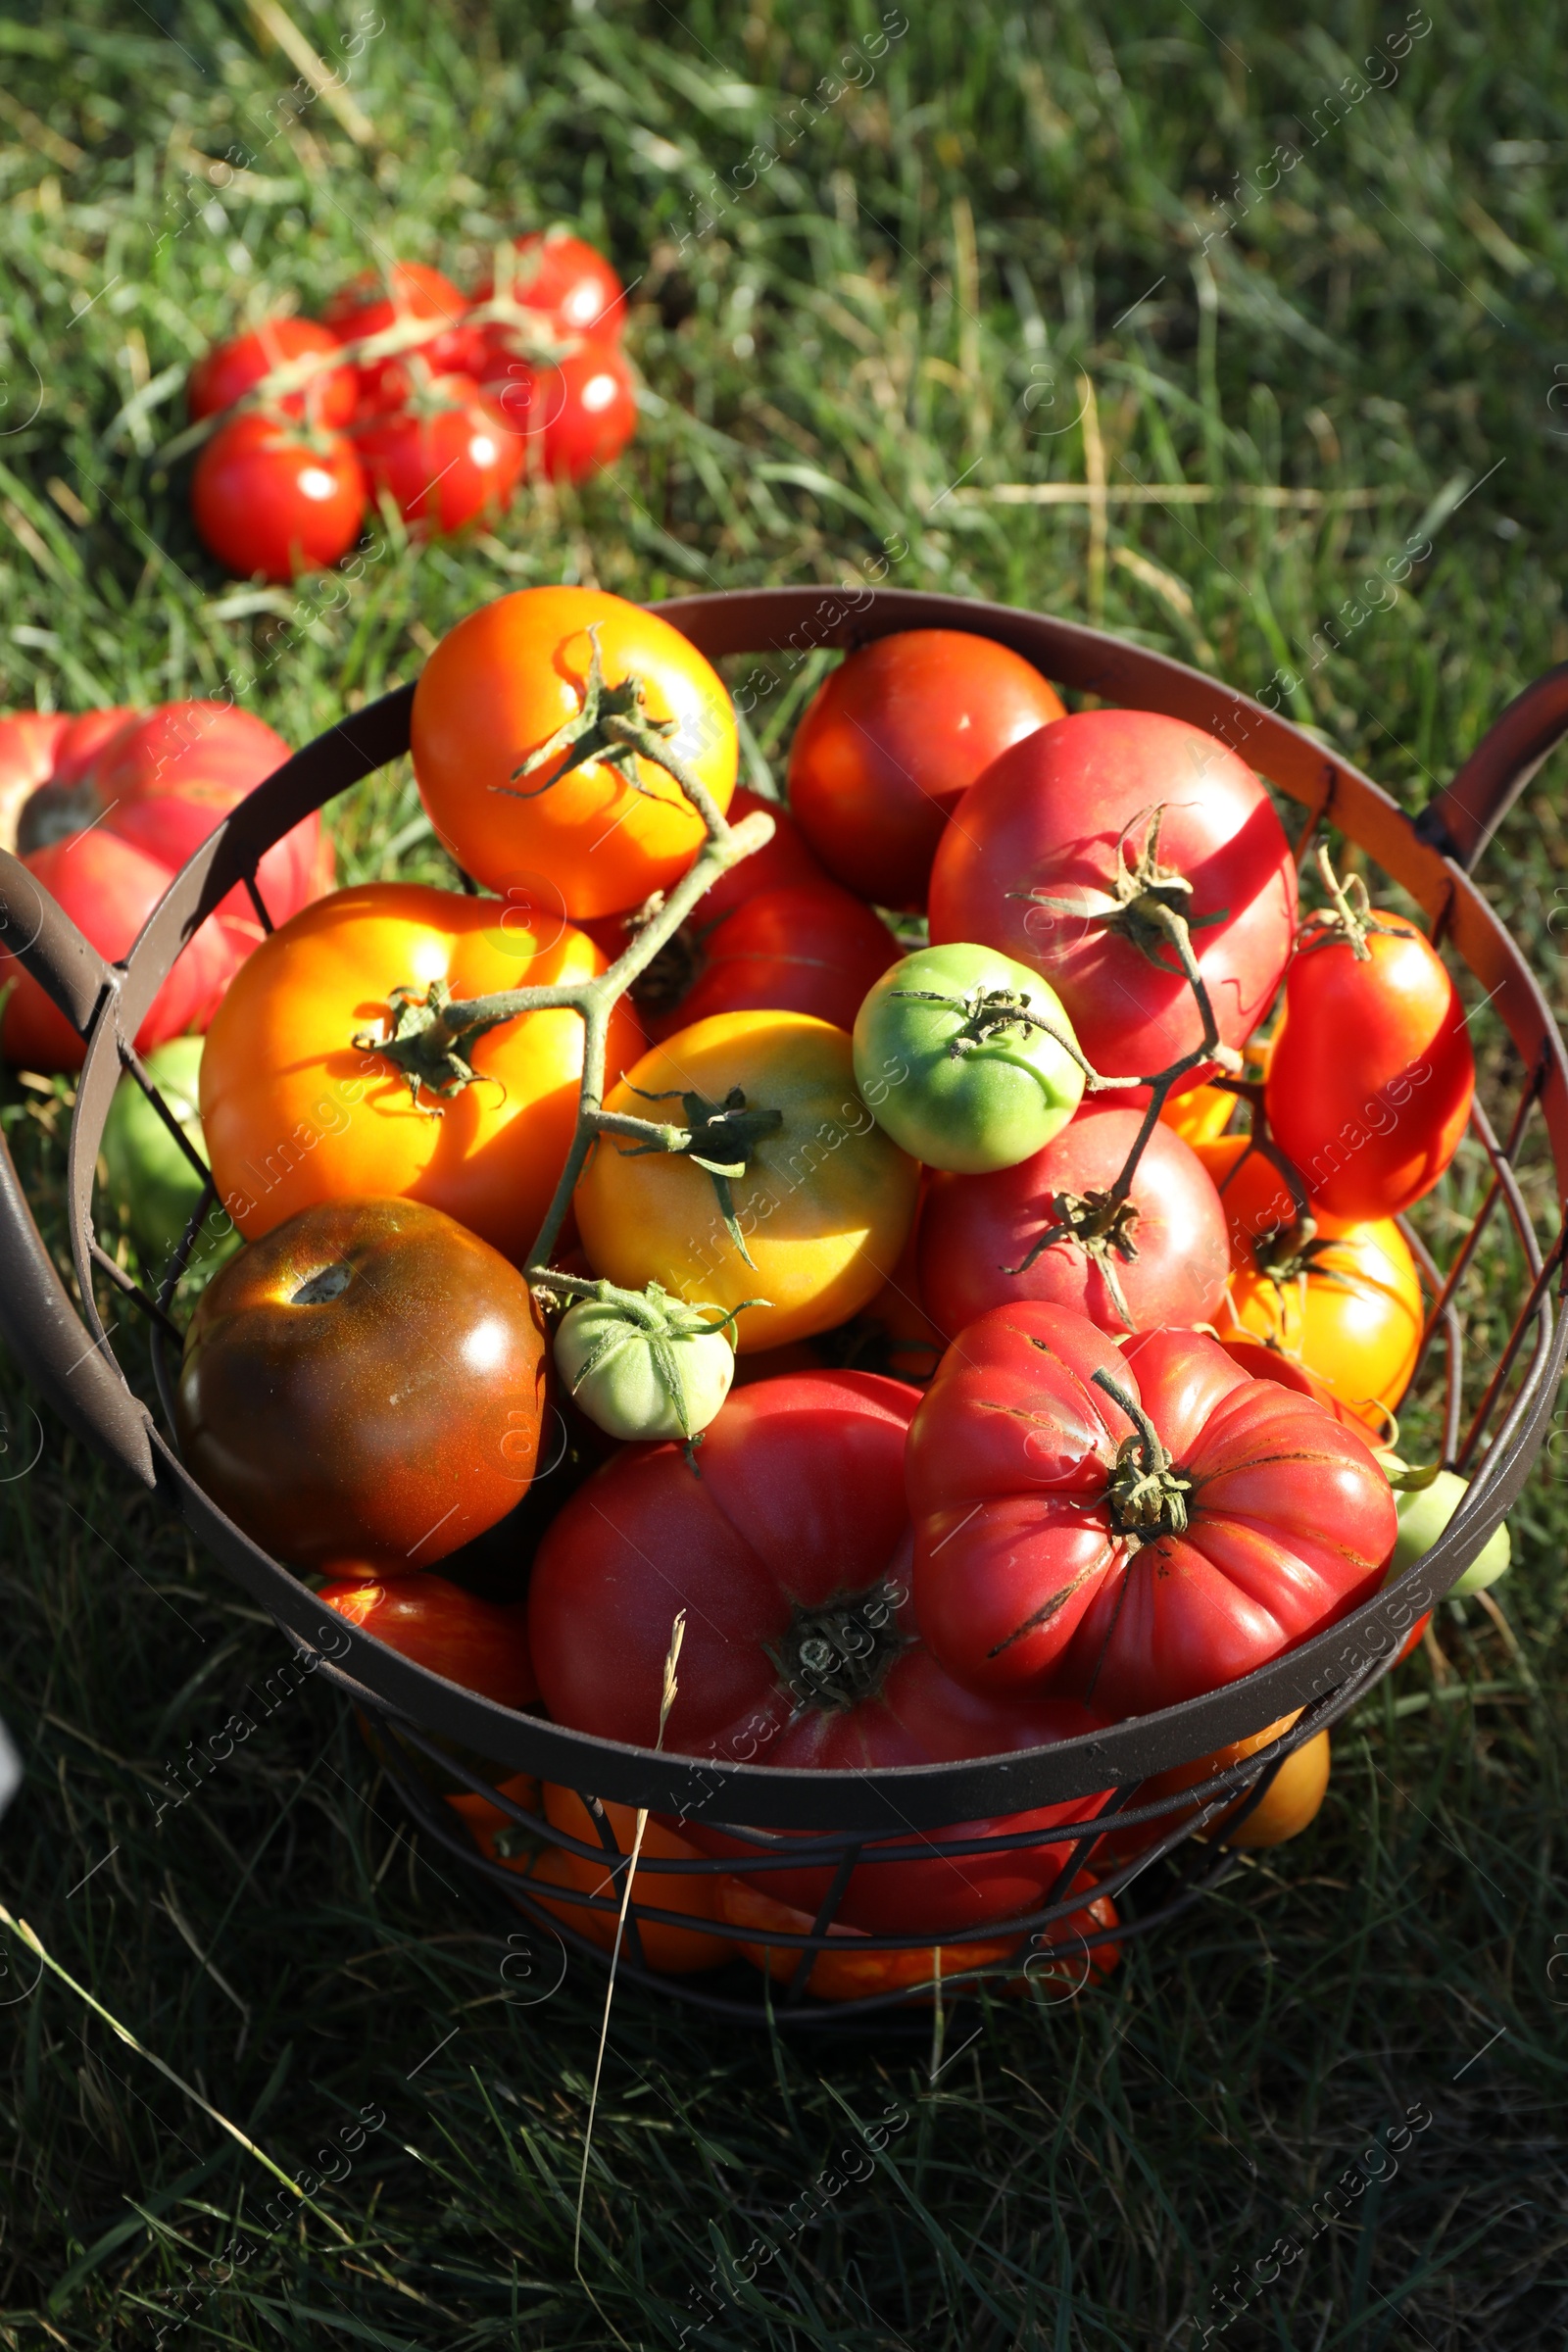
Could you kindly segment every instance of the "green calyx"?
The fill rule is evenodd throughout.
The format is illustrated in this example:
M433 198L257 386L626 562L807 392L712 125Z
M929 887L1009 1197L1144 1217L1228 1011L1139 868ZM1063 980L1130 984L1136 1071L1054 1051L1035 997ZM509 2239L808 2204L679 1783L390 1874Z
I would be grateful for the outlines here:
M1158 862L1158 847L1164 805L1141 811L1132 819L1117 842L1111 880L1112 906L1087 912L1079 904L1036 891L1008 895L1028 898L1049 910L1094 924L1126 938L1151 961L1167 970L1178 928L1185 934L1226 921L1228 909L1198 917L1191 913L1193 883L1179 872ZM1142 846L1129 858L1128 851L1134 831L1146 818L1150 821Z
M1107 1395L1134 1425L1133 1434L1122 1442L1106 1486L1110 1515L1117 1532L1135 1545L1151 1542L1163 1535L1182 1535L1190 1522L1187 1499L1193 1483L1174 1471L1171 1457L1142 1406L1103 1369L1093 1374L1094 1383Z
M1076 1244L1101 1270L1117 1312L1130 1331L1134 1322L1117 1272L1117 1263L1133 1263L1139 1252L1134 1235L1140 1212L1132 1199L1115 1191L1093 1190L1080 1195L1061 1193L1053 1196L1049 1204L1052 1220L1017 1266L1002 1269L1013 1277L1025 1273L1049 1246Z
M1373 909L1365 882L1359 874L1351 874L1342 881L1335 871L1326 843L1318 848L1317 862L1331 905L1309 917L1297 944L1300 953L1310 953L1337 943L1349 945L1356 961L1370 960L1371 951L1366 943L1369 935L1408 936L1409 926L1379 919Z
M539 796L575 768L596 762L613 770L632 788L649 798L668 798L652 792L642 781L636 764L639 757L668 770L669 739L679 732L679 719L653 719L648 713L645 684L634 671L612 685L605 680L597 623L590 625L591 660L580 710L513 771L514 779L535 775L548 766L553 769L543 783L521 792L512 786L491 787L507 796L526 800Z
M398 985L389 992L386 1035L357 1032L352 1041L357 1050L372 1052L396 1068L408 1083L413 1103L417 1107L421 1091L451 1099L480 1078L463 1048L514 1016L522 1008L502 998L471 1004L455 1002L448 984L437 979L421 992Z
M750 1158L760 1141L783 1128L783 1112L776 1108L749 1105L743 1089L732 1087L720 1105L695 1091L651 1093L632 1087L642 1100L655 1102L679 1100L685 1116L686 1129L666 1128L662 1138L631 1146L627 1157L659 1152L687 1156L710 1175L724 1226L746 1265L754 1265L737 1222L731 1183L749 1172Z
M1035 1000L1020 991L978 985L962 997L925 989L896 989L890 992L891 999L941 1004L961 1016L945 1050L949 1058L958 1059L1015 1035L1023 1045L1037 1032L1054 1041L1086 1074L1093 1075L1073 1037L1057 1024L1034 1009ZM1020 1059L1018 1065L1038 1075L1029 1064Z
M796 1605L785 1637L767 1651L788 1690L801 1706L813 1706L828 1712L848 1711L878 1691L891 1666L917 1638L901 1630L896 1620L901 1594L886 1579L868 1591L811 1608Z

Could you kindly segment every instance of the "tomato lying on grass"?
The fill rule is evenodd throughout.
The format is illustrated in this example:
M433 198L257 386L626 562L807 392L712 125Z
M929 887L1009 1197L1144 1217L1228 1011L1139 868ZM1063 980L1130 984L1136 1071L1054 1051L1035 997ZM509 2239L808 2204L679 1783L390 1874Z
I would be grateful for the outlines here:
M545 1337L526 1283L492 1248L449 1217L413 1201L368 1199L310 1208L241 1251L207 1287L186 1331L174 1416L183 1461L208 1494L256 1542L292 1564L357 1580L403 1576L425 1569L511 1510L533 1475L545 1396Z
M561 338L592 337L605 341L618 336L624 323L625 295L612 265L591 245L559 226L516 237L475 289L474 304L487 304L503 295Z
M196 529L208 551L236 575L285 583L304 571L335 564L358 539L367 507L367 481L356 448L346 433L288 422L258 410L238 414L220 426L199 454L191 483L191 507Z
M305 357L329 357L341 348L330 329L307 318L290 318L269 320L211 349L192 370L186 396L193 422L230 408L267 377ZM283 414L332 427L345 425L354 414L357 397L356 371L349 366L325 366L300 388L270 403Z
M374 416L356 432L355 443L372 494L387 493L408 524L423 533L453 533L479 518L496 519L507 509L522 466L522 449L505 418L470 376L450 375L435 380L396 413Z
M968 1328L945 1359L910 1428L907 1478L916 1537L914 1594L921 1635L948 1670L979 1692L1079 1696L1116 1718L1175 1704L1238 1679L1337 1621L1376 1591L1397 1531L1394 1494L1367 1443L1308 1399L1276 1383L1249 1380L1215 1341L1187 1329L1143 1333L1118 1349L1081 1314L1028 1302L993 1310Z

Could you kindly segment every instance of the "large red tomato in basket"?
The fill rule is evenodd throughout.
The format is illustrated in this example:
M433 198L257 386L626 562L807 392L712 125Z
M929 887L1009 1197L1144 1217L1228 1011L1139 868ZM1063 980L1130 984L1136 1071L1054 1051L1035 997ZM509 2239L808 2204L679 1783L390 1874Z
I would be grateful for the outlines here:
M231 808L289 757L289 747L258 717L224 703L194 701L165 705L149 713L117 710L44 722L28 712L0 719L0 813L13 825L17 853L99 953L111 960L124 956L173 877ZM247 890L236 884L181 954L137 1031L136 1045L144 1052L172 1037L205 1027L232 974L265 933ZM44 1071L79 1068L83 1044L32 977L0 950L0 985L15 979L0 1037L6 1059ZM330 852L315 812L269 849L258 864L257 884L271 921L279 924L329 886Z
M529 1607L529 1642L545 1702L555 1719L598 1736L654 1744L665 1663L677 1612L687 1617L663 1746L692 1756L857 1772L1008 1752L1099 1730L1102 1718L1078 1704L1031 1705L968 1693L943 1671L915 1635L908 1598L910 1539L904 1494L904 1443L918 1392L876 1375L821 1372L780 1377L731 1394L691 1463L677 1444L625 1448L570 1499L549 1529L534 1565ZM1094 1798L918 1836L889 1807L886 1845L899 1859L856 1868L837 1912L845 1924L870 1931L949 1931L1036 1909L1071 1852L1061 1825L1091 1818L1103 1798ZM815 1912L833 1876L832 1863L752 1871L761 1891ZM1057 1833L1020 1850L945 1858L942 1842L1001 1829ZM681 1834L744 1863L757 1853L687 1817Z
M1216 1342L1188 1329L1146 1333L1120 1348L1072 1310L1028 1303L988 1312L949 1350L911 1427L906 1475L915 1533L914 1592L919 1629L938 1659L971 1689L1000 1696L1075 1695L1118 1718L1170 1706L1245 1676L1341 1618L1377 1590L1398 1530L1394 1495L1367 1444L1307 1395L1246 1375Z
M964 796L944 832L932 874L929 907L932 943L978 941L1001 949L1046 976L1061 1000L1085 1055L1102 1076L1152 1077L1200 1045L1203 1033L1197 1004L1164 923L1164 909L1184 916L1223 1044L1239 1049L1265 1013L1290 957L1297 912L1296 877L1289 842L1261 782L1226 745L1183 721L1146 710L1106 710L1070 715L1039 729L999 757Z

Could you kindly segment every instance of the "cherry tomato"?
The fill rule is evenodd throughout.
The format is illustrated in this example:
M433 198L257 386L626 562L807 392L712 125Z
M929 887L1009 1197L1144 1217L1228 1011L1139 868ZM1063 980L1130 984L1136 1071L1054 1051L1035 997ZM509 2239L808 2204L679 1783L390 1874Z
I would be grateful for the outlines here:
M639 906L655 889L666 889L686 870L705 840L703 822L667 770L638 754L635 784L598 758L568 767L569 750L531 777L521 775L523 763L583 713L596 640L608 691L624 699L630 678L642 681L649 721L678 720L670 745L723 811L734 788L738 743L730 701L712 666L670 623L597 589L559 587L517 591L479 609L451 630L429 658L415 687L411 746L418 788L437 832L466 871L500 892L522 876L549 877L574 920Z
M611 465L634 435L637 417L636 379L625 357L614 343L589 342L550 363L516 348L516 341L491 329L476 367L479 378L527 455L528 471L576 482Z
M650 1036L659 1040L710 1015L770 1007L804 1013L849 1030L872 982L900 958L900 946L878 916L852 894L825 883L763 892L746 900L701 934L691 949L690 978L674 1002L661 1002L661 989L635 991L639 1011Z
M865 1304L882 1287L898 1260L915 1215L917 1166L877 1128L855 1088L850 1038L841 1030L803 1014L763 1010L722 1014L687 1027L649 1052L607 1096L606 1109L681 1125L717 1116L700 1157L746 1172L718 1178L684 1152L639 1153L634 1140L601 1135L574 1196L578 1232L595 1272L633 1290L653 1279L689 1303L747 1308L736 1324L738 1354L772 1348L830 1329Z
M430 336L405 351L357 368L360 413L397 406L407 394L411 375L403 363L415 349L435 374L467 371L477 354L477 337L466 321L467 303L443 273L423 264L394 262L384 273L367 272L339 290L323 308L323 321L342 345L377 336L401 320L429 320Z
M199 454L191 484L192 513L197 532L210 553L238 576L286 582L303 571L335 564L358 539L368 497L364 473L352 441L339 431L311 432L279 422L259 412L243 412L220 426Z
M1312 1402L1272 1381L1250 1381L1214 1341L1193 1331L1144 1332L1120 1348L1071 1310L1030 1302L994 1310L967 1328L946 1357L911 1425L906 1481L915 1531L914 1592L920 1633L947 1670L980 1692L1078 1696L1115 1717L1155 1711L1238 1679L1337 1621L1376 1591L1397 1529L1393 1494L1366 1443Z
M229 409L268 375L306 355L331 355L339 349L339 340L325 327L308 319L288 318L269 321L209 351L192 370L186 395L192 421ZM339 365L315 374L307 385L269 404L293 418L309 416L318 424L334 427L346 424L354 413L357 396L356 371Z
M1425 1323L1419 1275L1408 1246L1392 1217L1359 1222L1323 1213L1314 1216L1310 1234L1298 1225L1294 1201L1276 1167L1242 1135L1201 1147L1199 1155L1210 1171L1226 1209L1232 1265L1224 1302L1211 1319L1222 1342L1250 1336L1299 1361L1358 1420L1383 1440L1415 1368Z
M561 337L592 336L602 339L617 337L624 325L625 294L611 263L584 241L560 226L515 237L510 278L502 281L509 298ZM490 303L501 289L494 273L487 273L474 295L475 304Z
M549 1528L535 1562L529 1599L529 1639L545 1700L554 1719L620 1741L654 1742L673 1618L684 1607L688 1617L663 1745L690 1755L825 1769L865 1769L1000 1754L1095 1732L1102 1718L1077 1704L1012 1706L962 1692L912 1636L907 1599L908 1530L904 1499L905 1437L916 1393L872 1375L817 1373L790 1376L734 1392L705 1434L698 1470L678 1445L626 1448L571 1498ZM1103 1793L996 1822L876 1840L889 1858L852 1872L836 1916L871 1932L961 1929L1028 1913L1071 1855L1062 1831L1094 1817ZM815 1911L835 1873L827 1864L747 1871L757 1851L693 1819L682 1833L780 1900ZM1029 1846L947 1859L941 1844L1002 1828L1042 1833Z
M1287 978L1285 1023L1274 1044L1264 1098L1272 1134L1322 1207L1337 1217L1364 1219L1396 1215L1432 1189L1451 1159L1468 1121L1474 1090L1474 1062L1462 1002L1442 960L1415 924L1379 912L1364 943L1364 961L1328 915L1310 917Z
M493 1249L441 1212L411 1201L360 1199L310 1208L232 1258L205 1290L186 1332L174 1416L183 1461L211 1497L254 1540L297 1567L386 1578L425 1569L512 1509L533 1474L545 1393L545 1335L525 1282Z
M354 1039L389 1032L392 992L443 985L460 1001L520 987L590 978L605 964L590 941L561 923L532 927L495 901L417 885L387 883L341 891L318 902L267 939L236 977L213 1020L201 1072L201 1114L217 1186L229 1213L252 1243L307 1204L371 1194L423 1200L459 1219L505 1253L521 1260L543 1217L574 1133L583 1023L570 1008L527 1012L469 1042L468 1057L481 1078L432 1110L427 1095L415 1104L407 1079L383 1055ZM611 1017L610 1067L634 1059L642 1041L632 1014L618 1004Z
M922 906L939 842L958 800L1003 751L1064 713L1060 698L1030 662L991 639L959 630L911 630L884 637L850 654L818 690L797 730L788 766L790 808L810 845L834 878L868 900L897 908ZM970 931L943 935L948 939L987 937Z
M65 723L55 745L55 770L22 799L15 817L17 852L102 956L124 956L176 872L208 837L222 815L289 757L287 744L260 719L223 703L198 701L167 705L150 713L116 710L88 713ZM143 1019L135 1041L142 1052L206 1025L227 981L263 933L248 894L237 885L183 950ZM0 985L15 978L4 1015L3 1048L8 1058L41 1071L80 1067L83 1044L36 981L0 951ZM331 855L315 812L265 854L258 865L258 887L273 918L281 921L327 886Z
M453 533L482 515L494 521L508 507L522 465L522 447L470 377L452 375L439 379L409 408L374 417L358 429L354 439L372 493L389 492L405 521L427 532Z
M1191 921L1191 946L1206 985L1222 1043L1239 1049L1268 1008L1291 953L1297 908L1295 865L1289 843L1262 784L1227 747L1184 721L1135 710L1103 710L1063 718L1013 746L985 773L943 837L930 883L932 942L977 941L1001 948L1047 977L1062 1001L1086 1056L1102 1076L1135 1079L1159 1073L1200 1044L1203 1032L1196 999L1161 924L1160 906L1175 906Z
M1213 1184L1198 1157L1171 1129L1156 1122L1136 1168L1125 1213L1103 1210L1104 1234L1089 1244L1066 1236L1051 1240L1026 1266L1030 1253L1060 1225L1063 1200L1106 1202L1141 1128L1142 1112L1089 1103L1033 1158L990 1174L934 1176L921 1219L920 1281L927 1311L952 1338L981 1313L1010 1300L1034 1299L1076 1308L1108 1332L1209 1322L1222 1300L1229 1263L1225 1217Z
M393 1581L335 1582L322 1587L318 1596L339 1614L394 1649L449 1681L512 1709L529 1707L539 1696L527 1645L525 1601L502 1606L479 1598L440 1576L416 1573L399 1576Z

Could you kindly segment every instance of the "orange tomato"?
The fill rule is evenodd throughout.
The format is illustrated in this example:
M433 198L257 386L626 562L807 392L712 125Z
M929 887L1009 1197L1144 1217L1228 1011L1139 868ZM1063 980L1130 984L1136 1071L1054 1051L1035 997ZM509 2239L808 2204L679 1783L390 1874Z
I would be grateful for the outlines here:
M1259 1803L1233 1831L1225 1829L1229 1813L1197 1835L1205 1839L1220 1838L1236 1848L1255 1850L1276 1846L1298 1835L1315 1818L1323 1803L1329 1781L1331 1759L1329 1732L1324 1729L1285 1758Z
M763 1300L737 1319L737 1351L770 1349L832 1328L865 1305L892 1276L910 1231L917 1198L917 1165L875 1125L856 1090L849 1034L808 1015L756 1010L711 1016L653 1048L607 1097L606 1109L682 1125L684 1093L718 1106L738 1088L748 1108L780 1112L782 1123L748 1147L746 1173L724 1179L750 1264L726 1227L714 1176L684 1154L641 1152L634 1140L602 1134L574 1194L578 1233L596 1273L629 1289L654 1279L685 1300L733 1308L748 1299Z
M807 1989L820 1999L844 2001L930 1985L938 1976L945 1980L1007 1960L1023 1940L1019 1936L985 1941L903 1950L864 1949L864 1932L835 1924L829 1931L829 1945L814 1961ZM810 1916L736 1880L724 1880L720 1898L722 1918L745 1936L739 1947L750 1963L779 1982L790 1982L805 1955L800 1947L752 1940L768 1933L808 1934L813 1924Z
M1154 1803L1200 1785L1259 1750L1294 1726L1299 1715L1299 1708L1252 1735L1142 1783L1129 1801L1129 1810ZM1153 1821L1122 1831L1111 1828L1096 1851L1097 1857L1108 1854L1120 1863L1157 1843L1176 1824L1193 1819L1202 1808L1197 1804L1170 1810Z
M1409 1247L1391 1217L1359 1223L1316 1211L1316 1246L1302 1259L1277 1255L1268 1271L1267 1248L1276 1233L1285 1251L1297 1211L1278 1169L1243 1135L1200 1146L1198 1153L1215 1181L1227 1213L1233 1258L1226 1298L1214 1325L1221 1340L1258 1339L1299 1360L1357 1420L1383 1440L1415 1367L1424 1323L1420 1280Z
M637 906L655 890L667 889L690 864L706 836L703 821L666 768L634 754L635 782L602 758L567 768L567 750L529 776L518 773L525 761L581 713L588 693L595 628L606 684L613 691L634 675L644 683L647 720L678 722L668 741L723 811L734 789L738 753L733 709L720 679L706 659L668 622L597 589L562 586L517 591L477 610L449 632L429 658L415 689L411 748L416 780L434 828L464 869L491 888L532 887L574 918L598 917Z
M445 1801L462 1819L481 1845L488 1838L487 1853L492 1850L496 1837L515 1826L511 1815L481 1793L465 1789L447 1794ZM539 1799L539 1784L530 1775L514 1775L497 1785L497 1795L510 1799L524 1810L537 1811ZM504 1854L493 1858L509 1860Z
M1216 1140L1222 1136L1238 1106L1237 1097L1214 1085L1204 1084L1168 1099L1160 1113L1161 1119L1194 1148Z
M570 1007L525 1013L469 1042L466 1050L480 1079L435 1108L426 1093L415 1104L406 1079L374 1050L355 1046L356 1034L385 1033L392 991L443 983L457 999L593 977L607 959L584 935L564 924L522 920L496 901L417 885L383 883L340 891L313 904L263 942L235 976L208 1034L200 1070L201 1116L219 1197L247 1240L255 1240L306 1205L346 1197L409 1198L440 1208L520 1263L544 1214L573 1136L583 1049L583 1022ZM609 1069L614 1071L642 1052L641 1031L622 1004L611 1015Z
M722 1924L721 1889L726 1881L720 1873L657 1873L642 1868L643 1861L702 1861L698 1848L652 1818L646 1824L633 1884L633 1900L639 1905ZM733 1957L734 1945L722 1936L654 1921L638 1923L645 1961L656 1973L684 1973L716 1967ZM565 1886L618 1902L624 1890L623 1876L615 1875L608 1857L604 1863L549 1846L538 1855L528 1875L533 1884ZM601 1835L580 1795L563 1787L545 1784L543 1795L546 1814L552 1825L584 1844L599 1846ZM610 1913L537 1897L553 1915L609 1951L614 1946L618 1920ZM603 1808L619 1853L629 1853L635 1838L636 1810L608 1801ZM631 1945L622 1937L622 1957L632 1958Z

